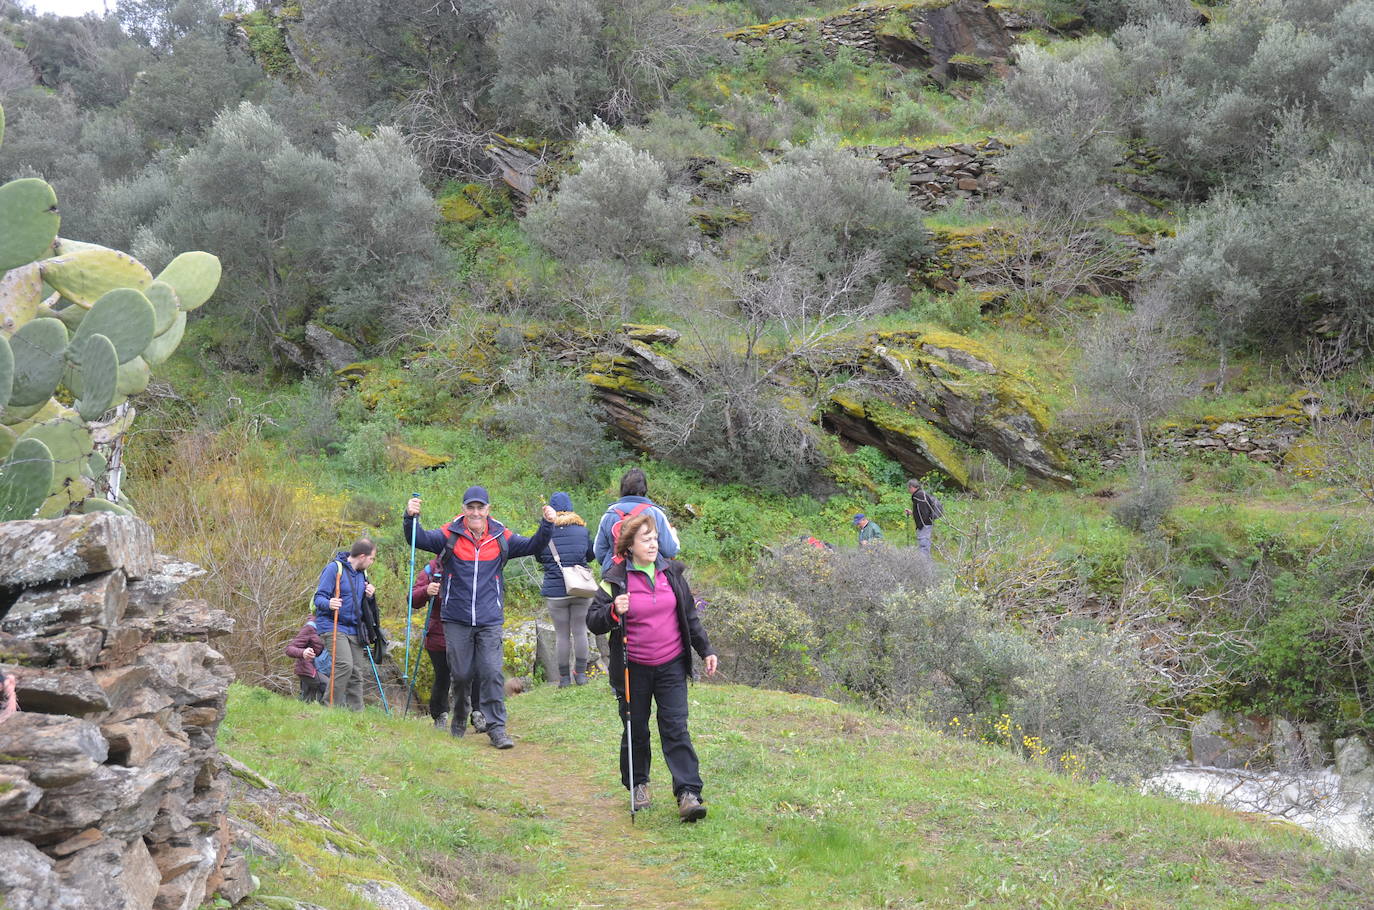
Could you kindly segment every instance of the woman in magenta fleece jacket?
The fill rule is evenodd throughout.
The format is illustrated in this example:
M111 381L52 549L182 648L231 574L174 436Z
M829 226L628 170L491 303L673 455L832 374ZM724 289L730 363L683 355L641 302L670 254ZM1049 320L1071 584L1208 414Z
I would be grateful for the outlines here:
M633 806L637 810L649 807L649 716L652 702L656 704L660 745L673 782L673 791L682 821L695 822L706 815L698 759L688 732L687 682L692 673L692 650L702 657L707 675L715 674L717 661L697 612L682 563L659 556L658 533L653 516L645 513L624 520L613 552L620 558L604 568L601 587L587 615L586 625L594 634L610 633L610 683L616 692L622 725L628 710L633 744L634 768L629 768L628 745L622 732L620 761L622 784L633 791ZM626 656L629 669L630 703L625 699Z

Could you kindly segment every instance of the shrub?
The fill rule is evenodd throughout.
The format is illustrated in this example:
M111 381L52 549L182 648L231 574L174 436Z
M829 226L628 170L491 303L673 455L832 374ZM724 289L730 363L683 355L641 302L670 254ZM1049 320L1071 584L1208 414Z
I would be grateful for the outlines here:
M393 428L384 421L372 421L363 424L352 431L344 445L343 460L347 468L356 475L363 476L378 475L386 472L389 466L388 453L388 437Z
M874 160L861 158L838 144L833 137L822 136L805 146L788 147L782 160L736 191L737 197L754 215L754 225L776 257L801 259L823 274L843 270L871 249L880 253L884 270L898 270L929 255L930 245L918 214L911 207L904 191L898 189Z
M532 443L532 466L549 485L582 484L619 460L623 453L616 443L607 438L605 428L594 414L591 388L577 377L556 374L532 379L518 370L505 374L514 396L496 405L492 423L497 430Z
M1139 533L1148 533L1157 529L1173 507L1177 497L1179 482L1177 472L1171 468L1152 466L1136 477L1133 487L1112 506L1111 513L1114 519L1124 527Z
M797 691L807 691L816 685L816 673L813 658L818 642L812 628L813 619L787 599L764 592L741 594L720 590L712 595L712 637L722 650L722 669L728 679L735 683Z
M1104 776L1136 781L1162 767L1167 754L1154 719L1143 698L1148 689L1141 662L1132 655L1133 641L1094 631L1064 627L1053 637L1043 641L1014 683L1009 712L1023 732L1016 746L1071 771L1074 755L1093 777Z
M688 220L686 192L668 187L666 169L646 152L638 152L600 121L579 129L574 157L578 170L562 180L557 192L534 203L525 223L534 240L564 261L575 262L598 259L615 259L630 263L648 257L666 261L684 256L694 231Z
M330 381L303 382L298 393L287 400L280 423L287 436L290 448L300 454L334 454L344 441L345 432L340 422L336 390Z

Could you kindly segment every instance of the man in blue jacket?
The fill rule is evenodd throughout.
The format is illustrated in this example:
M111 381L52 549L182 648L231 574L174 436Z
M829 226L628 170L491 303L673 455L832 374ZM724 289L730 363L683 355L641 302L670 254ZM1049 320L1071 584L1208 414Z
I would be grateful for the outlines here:
M676 533L663 510L648 498L646 477L642 469L635 467L626 471L620 482L620 499L607 508L599 524L593 546L595 558L603 568L607 567L612 559L615 548L615 530L623 520L635 514L647 511L654 516L659 542L659 553L668 558L674 558L679 552L679 543Z
M478 679L482 709L492 744L499 749L510 749L514 744L506 730L502 637L504 618L504 594L503 569L507 559L534 555L543 550L550 538L556 513L547 504L543 509L543 519L535 534L527 538L514 533L490 516L490 501L486 489L476 485L465 490L463 512L439 530L424 530L419 523L421 499L409 499L403 520L403 533L408 542L414 537L416 547L439 555L443 569L442 587L438 595L452 685L465 692L475 672Z
M365 570L375 561L376 545L365 537L354 543L350 551L338 551L333 559L323 570L313 600L316 610L316 626L321 638L331 648L334 700L354 711L362 710L364 682L369 662L359 638L362 622L362 602L364 597L375 594L375 587L366 579ZM338 618L337 643L334 628L334 617Z

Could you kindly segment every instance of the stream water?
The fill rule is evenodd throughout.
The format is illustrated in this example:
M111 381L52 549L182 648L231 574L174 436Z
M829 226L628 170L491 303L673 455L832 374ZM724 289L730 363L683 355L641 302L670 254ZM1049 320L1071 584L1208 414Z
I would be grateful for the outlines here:
M1302 773L1254 772L1179 764L1172 766L1145 782L1143 789L1194 802L1211 802L1233 809L1289 822L1310 830L1329 846L1369 851L1374 848L1374 800L1352 799L1339 794L1339 777L1331 770Z

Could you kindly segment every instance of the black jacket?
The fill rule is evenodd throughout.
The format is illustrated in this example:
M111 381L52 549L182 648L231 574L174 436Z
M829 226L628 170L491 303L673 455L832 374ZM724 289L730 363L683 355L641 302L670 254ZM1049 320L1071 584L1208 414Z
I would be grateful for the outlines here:
M917 528L925 527L933 524L937 517L934 497L923 489L911 495L911 510L914 523Z
M600 588L587 613L586 622L588 629L594 634L610 633L610 663L608 675L611 685L619 692L623 686L624 670L623 625L612 609L614 599L626 591L626 560L605 567ZM703 658L715 653L711 647L695 605L695 601L684 574L684 563L659 556L655 567L664 572L677 600L677 610L688 676L692 675L692 649Z

